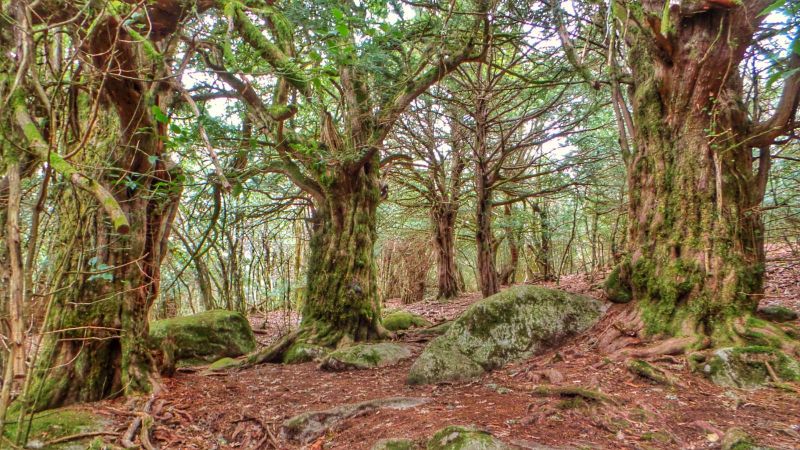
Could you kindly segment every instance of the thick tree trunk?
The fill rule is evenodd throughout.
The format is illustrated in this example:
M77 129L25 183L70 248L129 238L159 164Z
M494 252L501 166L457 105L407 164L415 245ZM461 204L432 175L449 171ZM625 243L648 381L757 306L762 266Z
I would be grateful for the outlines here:
M337 174L335 180L327 187L323 201L317 201L311 238L305 299L299 341L330 347L345 345L350 342L377 339L384 336L385 332L380 323L380 304L377 289L376 267L374 257L374 245L376 238L376 213L381 194L376 160L367 164L355 174Z
M754 170L751 146L746 144L748 123L742 100L742 82L736 71L753 34L742 7L733 11L713 9L681 19L680 26L667 32L676 34L669 49L658 49L650 36L640 31L631 34L629 60L635 86L632 94L637 148L629 169L628 256L619 269L619 277L631 290L632 298L637 301L646 332L651 335L690 336L711 336L715 343L728 343L734 340L731 324L737 319L754 311L761 293L764 269L763 223L759 209L763 195L759 179L766 176L764 163Z
M437 264L437 299L448 299L456 297L460 291L459 277L455 257L455 226L457 210L449 205L441 205L431 210L431 222L433 226L433 241Z
M97 142L90 141L84 153L88 167L115 167L99 174L97 179L108 188L128 219L130 226L127 234L117 234L105 215L99 213L97 203L80 195L64 194L59 213L63 235L59 263L64 271L56 287L48 320L50 333L45 336L32 388L25 403L36 411L76 402L91 401L125 393L149 392L156 385L158 376L149 347L148 314L159 292L161 262L166 253L168 236L176 213L181 190L175 179L177 171L163 154L166 123L155 121L151 107L159 99L148 96L134 51L127 43L132 42L113 17L98 24L87 45L95 67L111 69L105 79L103 94L116 111L96 125L103 130L119 129L119 138L114 142L108 138L108 131L97 136ZM120 181L120 173L127 174L129 182Z
M492 230L492 215L491 192L487 188L488 184L485 168L480 164L476 164L476 191L477 195L476 206L476 228L477 262L479 286L484 297L490 296L498 292L500 286L496 268L494 238Z

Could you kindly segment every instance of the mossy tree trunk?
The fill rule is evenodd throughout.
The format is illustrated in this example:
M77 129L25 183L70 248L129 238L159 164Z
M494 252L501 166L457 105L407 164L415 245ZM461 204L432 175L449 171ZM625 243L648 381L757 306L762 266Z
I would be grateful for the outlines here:
M380 305L378 296L374 245L376 238L376 213L381 194L378 174L377 155L355 174L337 173L331 183L324 188L324 196L316 202L309 258L305 302L303 306L302 332L301 337L306 342L324 346L337 346L351 342L381 338L385 333L380 323Z
M84 195L64 194L59 211L62 234L61 249L57 264L61 269L47 322L50 332L45 336L34 379L26 404L35 411L77 402L92 401L125 393L149 392L157 383L157 373L148 343L148 314L159 292L161 262L166 252L169 233L176 213L181 187L175 180L178 171L166 156L163 137L166 131L164 120L157 120L154 105L159 106L158 96L151 96L150 85L140 70L148 65L138 61L132 44L133 40L112 16L101 20L87 41L87 54L105 75L102 93L114 111L96 124L102 128L97 141L92 141L82 157L89 167L99 167L95 178L108 189L128 220L129 227L124 234L99 211L96 202L88 201Z
M742 318L754 312L763 291L764 259L764 228L760 209L769 168L769 145L784 132L797 107L798 76L787 79L788 99L783 98L774 117L762 123L753 122L744 106L742 80L737 71L761 19L758 13L767 6L766 2L750 2L745 6L729 2L683 2L664 12L664 1L643 1L644 14L617 5L617 16L624 19L629 13L646 25L642 29L630 21L627 32L628 62L633 79L632 100L636 150L629 164L628 256L619 268L620 279L638 303L646 333L653 335L710 337L717 346L736 341L734 330ZM753 158L753 147L761 148L760 158ZM796 65L800 57L796 54L791 59Z

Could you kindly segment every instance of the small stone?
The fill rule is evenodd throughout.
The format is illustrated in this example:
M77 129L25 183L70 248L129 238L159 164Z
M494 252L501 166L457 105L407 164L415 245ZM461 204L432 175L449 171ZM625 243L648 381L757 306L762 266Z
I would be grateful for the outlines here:
M563 374L557 370L552 368L544 371L543 373L547 378L551 384L559 384L563 382L564 378Z
M706 438L709 442L715 442L719 441L719 435L716 433L711 433L707 435Z

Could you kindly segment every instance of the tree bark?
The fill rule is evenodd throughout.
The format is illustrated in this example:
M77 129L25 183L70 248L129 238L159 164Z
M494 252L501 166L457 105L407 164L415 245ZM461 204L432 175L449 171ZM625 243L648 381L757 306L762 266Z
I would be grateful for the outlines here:
M373 251L376 234L376 211L381 196L376 156L355 174L337 173L333 182L325 188L324 197L315 203L306 288L307 295L303 306L300 341L328 347L340 346L355 341L378 339L386 334L380 323L380 306L377 288L376 268Z
M455 225L457 210L449 205L439 205L431 210L431 222L433 226L433 241L437 264L437 299L448 299L456 297L460 291L460 286L455 257Z
M499 292L500 285L496 268L494 238L492 228L492 215L491 190L487 187L491 184L487 180L486 168L479 163L475 165L476 189L476 228L477 262L479 286L484 297L488 297Z
M764 192L758 181L769 167L762 161L754 168L752 126L742 99L742 81L737 69L758 25L757 12L747 10L748 6L733 5L725 8L714 8L679 17L670 13L670 23L651 24L651 30L630 26L628 64L632 72L634 86L632 94L636 149L629 168L628 185L629 194L627 239L628 255L619 268L619 276L638 304L646 332L651 335L692 336L710 336L715 344L727 344L736 341L733 323L754 311L763 290L764 262L764 229L760 208ZM645 9L651 13L662 10L663 2L646 1Z

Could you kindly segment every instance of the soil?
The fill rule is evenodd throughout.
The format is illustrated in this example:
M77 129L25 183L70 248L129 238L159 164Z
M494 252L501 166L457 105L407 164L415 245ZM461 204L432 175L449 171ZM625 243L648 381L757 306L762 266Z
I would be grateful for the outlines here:
M737 426L753 436L759 445L782 449L800 448L800 386L794 385L795 392L771 388L751 391L721 388L689 370L682 357L650 361L678 380L674 387L655 384L628 372L623 361L611 361L594 351L593 333L621 306L613 306L600 325L556 349L487 374L473 382L410 387L404 381L413 359L382 369L331 373L319 370L315 363L292 365L267 364L244 370L209 376L198 373L179 373L165 381L165 390L158 394L153 405L153 440L163 449L301 448L280 439L280 424L287 418L306 411L327 409L342 404L395 396L431 398L429 403L407 410L377 410L345 421L305 448L315 449L368 449L379 439L397 437L416 439L421 443L445 425L472 425L490 432L510 444L525 448L550 445L560 448L609 448L620 449L675 448L694 449L719 448L725 431ZM800 307L800 264L782 255L770 261L766 303ZM403 308L422 315L436 323L453 318L481 297L473 292L443 304L432 300L409 305L388 301L387 308ZM542 383L598 390L613 400L604 404L590 404L534 395L533 389ZM268 344L298 320L296 316L279 312L252 318L261 344ZM599 297L602 274L562 277L560 288ZM121 432L131 422L123 399L98 403L96 410L115 418ZM411 331L396 338L410 345L415 355L421 351L429 337Z

